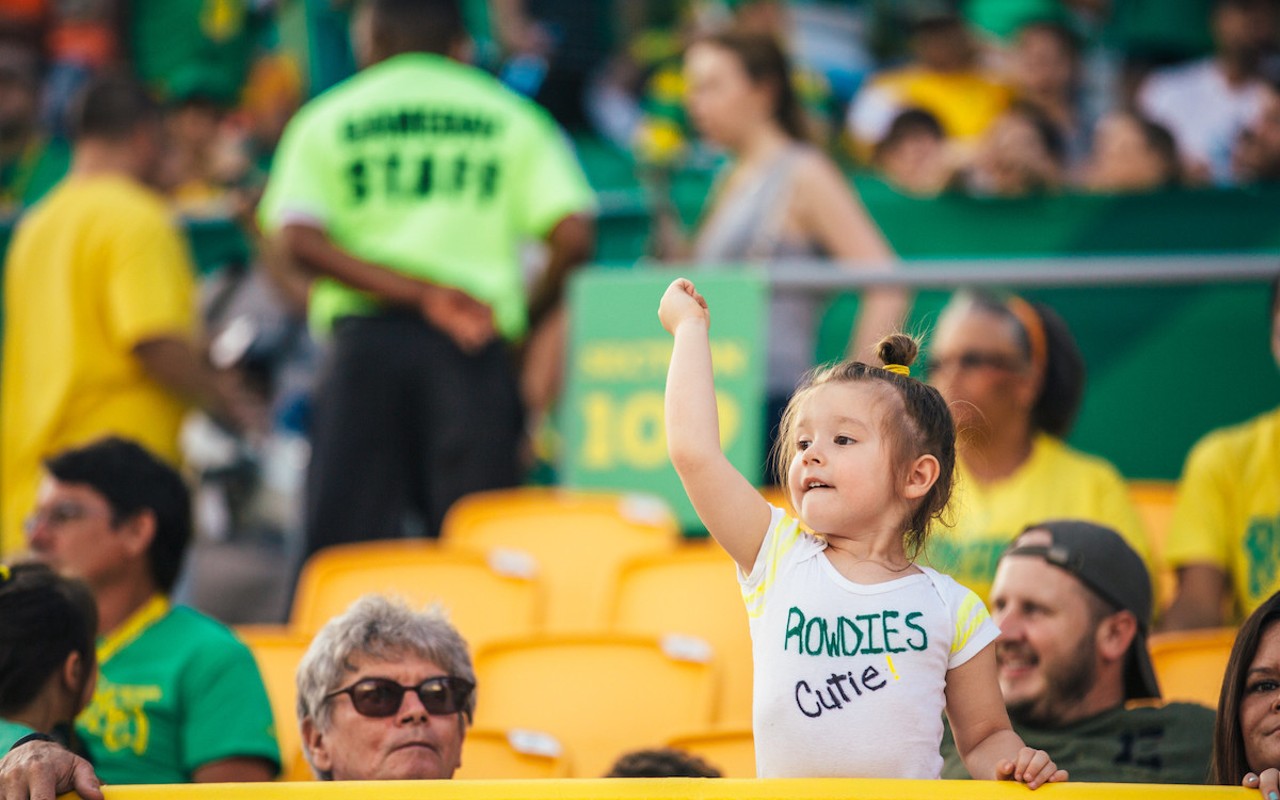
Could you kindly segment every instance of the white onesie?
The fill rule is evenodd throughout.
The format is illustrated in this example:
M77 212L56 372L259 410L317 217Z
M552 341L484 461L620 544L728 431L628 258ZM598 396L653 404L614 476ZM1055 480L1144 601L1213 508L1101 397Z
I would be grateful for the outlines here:
M862 585L842 577L823 552L827 543L801 529L796 519L773 507L770 527L750 575L738 574L750 622L754 662L753 721L758 777L868 777L938 779L943 762L939 752L947 671L968 661L999 635L981 599L949 577L930 569L878 584Z

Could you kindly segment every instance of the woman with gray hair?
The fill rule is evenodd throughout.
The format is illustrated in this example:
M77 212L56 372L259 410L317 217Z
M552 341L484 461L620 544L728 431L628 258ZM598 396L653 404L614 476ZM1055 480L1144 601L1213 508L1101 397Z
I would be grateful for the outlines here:
M297 675L299 721L306 756L321 780L449 779L460 764L462 744L475 707L475 675L465 640L437 608L417 613L401 603L373 594L360 597L344 614L329 621L316 636L300 664Z

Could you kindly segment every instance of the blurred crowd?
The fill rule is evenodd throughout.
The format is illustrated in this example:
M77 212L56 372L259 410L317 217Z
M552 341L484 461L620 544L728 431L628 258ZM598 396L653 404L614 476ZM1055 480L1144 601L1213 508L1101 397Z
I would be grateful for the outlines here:
M543 106L574 142L601 142L635 166L635 181L649 189L658 230L667 222L662 194L679 172L724 169L697 236L657 237L659 256L708 260L816 255L848 261L884 262L893 254L842 179L854 170L914 198L953 193L1000 199L1055 192L1146 193L1178 187L1237 186L1280 177L1280 4L1269 0L1176 0L1160 3L1059 0L663 0L582 3L560 0L468 0L461 5L470 44L464 58ZM298 528L301 473L307 463L310 399L321 355L304 322L312 278L269 253L255 214L281 135L300 107L356 72L350 29L356 3L345 0L14 0L0 4L0 212L14 219L51 190L65 174L73 157L67 111L94 76L123 73L137 79L159 105L164 138L153 173L146 176L194 230L204 220L235 227L248 246L229 269L203 277L200 288L209 357L215 368L237 367L270 408L242 409L241 418L265 415L270 434L252 447L212 425L188 425L182 447L189 463L203 474L200 529L223 538L264 517L276 528ZM816 305L775 303L770 372L770 403L779 407L812 352ZM551 365L521 379L531 430L537 430L555 397L562 370L555 344L539 343ZM853 354L904 314L905 296L876 292L849 344ZM763 40L780 44L786 92L750 62ZM756 204L749 178L756 165L773 170L779 202ZM758 142L766 128L789 141L782 157ZM792 115L776 132L763 120ZM545 440L535 437L534 455L548 456Z
M599 137L632 154L642 169L679 169L714 163L719 154L699 140L685 109L684 49L700 36L729 27L776 37L791 57L794 87L804 107L809 138L845 164L873 170L899 191L926 196L949 190L1002 198L1049 191L1134 192L1184 185L1238 185L1280 177L1280 71L1275 4L1266 0L1186 0L1157 4L1077 0L901 0L653 0L631 3L575 3L552 0L472 0L464 5L476 63L545 106L572 135ZM157 181L183 214L231 217L252 205L284 125L302 103L355 71L347 30L351 9L349 0L81 0L25 0L0 6L0 197L10 213L36 201L66 169L65 109L89 76L104 70L131 70L165 105L169 144Z
M68 618L58 643L41 628L43 611L10 626L47 646L0 647L0 799L26 794L52 765L88 799L99 792L79 744L108 782L266 780L287 767L266 716L271 712L250 652L189 602L228 620L281 618L298 563L329 545L441 535L444 514L459 497L518 485L547 457L540 434L549 421L565 371L568 276L591 260L600 217L583 145L606 146L646 190L655 224L651 254L696 264L759 263L771 271L818 259L835 269L896 269L895 251L860 199L849 172L911 197L1018 198L1053 193L1138 193L1280 180L1280 0L11 0L0 3L0 211L14 223L5 261L3 381L0 381L0 557L29 552L53 569L0 565L0 601L30 607L29 593ZM1119 752L1092 756L1105 780L1215 782L1256 787L1273 799L1280 753L1250 751L1250 739L1273 739L1280 713L1280 410L1205 436L1188 458L1163 553L1158 551L1114 465L1066 443L1085 395L1085 358L1054 309L1000 292L957 292L938 319L923 376L910 370L918 350L879 360L945 416L945 491L926 518L946 505L958 475L946 537L924 552L965 585L966 614L990 599L1002 633L987 624L1013 721L1067 741L1109 741ZM312 643L298 673L298 731L316 775L331 778L452 777L475 706L476 679L465 642L447 621L369 598L329 622ZM1232 657L1215 735L1206 709L1138 715L1126 700L1159 700L1145 637L1159 624L1168 631L1233 625L1248 618ZM814 356L822 298L776 292L769 298L764 431L806 451L788 432L787 408ZM265 530L294 549L265 560L256 553L205 572L232 579L257 567L283 595L266 603L226 585L200 598L199 567L183 566L193 521L207 543ZM904 287L877 285L864 290L847 356L867 362L876 341L902 327L914 300ZM695 230L684 230L664 199L680 174L716 172ZM205 224L244 242L201 275L182 234L193 243ZM413 723L425 763L361 771L377 761L368 751L403 751L394 726ZM625 759L612 774L667 774L666 756ZM1280 361L1280 280L1266 310L1273 355ZM1158 721L1161 756L1134 755L1133 740ZM720 444L714 415L686 417L687 429ZM666 409L668 433L691 393L676 388ZM864 506L898 513L888 489ZM1249 720L1266 716L1267 737L1252 736ZM179 463L197 472L197 491L174 469Z

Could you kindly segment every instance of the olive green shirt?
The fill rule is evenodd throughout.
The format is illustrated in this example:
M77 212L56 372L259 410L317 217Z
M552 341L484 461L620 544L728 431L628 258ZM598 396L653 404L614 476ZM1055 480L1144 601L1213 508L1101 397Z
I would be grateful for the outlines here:
M1117 708L1060 728L1048 729L1014 724L1014 729L1029 747L1045 750L1059 768L1068 770L1072 782L1204 784L1208 777L1213 741L1214 711L1203 706L1187 703L1171 703L1162 705L1138 705ZM944 760L942 779L966 779L970 777L960 758L948 725L944 733L941 749Z

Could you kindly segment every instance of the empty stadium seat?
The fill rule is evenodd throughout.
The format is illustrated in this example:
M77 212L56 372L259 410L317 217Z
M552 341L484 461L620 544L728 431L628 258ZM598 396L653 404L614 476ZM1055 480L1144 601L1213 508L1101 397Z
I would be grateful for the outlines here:
M754 741L751 726L720 728L674 737L668 741L668 746L691 753L701 758L710 765L719 769L725 778L756 778Z
M1164 701L1183 701L1200 703L1216 709L1230 651L1236 636L1236 628L1221 628L1209 630L1162 633L1153 635L1149 641L1153 664Z
M651 637L583 634L545 637L496 643L481 649L475 658L478 688L477 727L547 731L563 743L573 755L573 777L600 777L620 754L636 749L659 746L677 732L704 728L710 726L714 699L715 673L706 644L673 638L661 641Z
M604 629L605 604L616 579L616 570L623 561L640 554L670 549L680 542L680 530L667 505L656 497L533 488L476 493L460 499L449 511L443 524L442 542L446 547L476 550L487 553L523 554L534 563L547 592L545 628L549 633Z
M257 626L246 625L235 628L238 636L252 651L264 681L272 709L281 756L282 770L279 779L289 781L310 780L314 777L303 753L296 708L297 697L296 684L297 667L311 640L311 636L278 626L263 625Z
M1176 483L1168 481L1129 481L1127 485L1129 495L1141 518L1149 537L1154 563L1161 565L1160 574L1151 577L1155 583L1159 608L1167 608L1172 599L1176 586L1176 578L1172 570L1167 567L1164 558L1166 542L1171 524L1176 495Z
M609 624L613 631L652 635L681 634L697 636L707 641L715 652L721 678L717 701L716 717L721 723L750 725L751 718L752 680L752 655L748 620L735 574L736 566L730 557L711 540L691 542L672 552L637 557L622 566L609 608Z
M335 615L342 614L355 599L371 591L397 595L417 609L438 601L447 611L451 621L473 648L497 639L533 634L540 628L544 604L543 593L529 560L470 552L444 550L435 543L419 540L394 540L334 546L316 553L306 564L300 576L290 623L299 630L314 632Z
M759 492L766 501L772 505L783 509L789 514L794 514L791 507L791 503L787 488L774 485L764 486L759 488Z
M516 780L567 778L570 773L570 757L559 741L548 733L529 730L498 730L473 728L467 732L463 746L461 766L454 776L459 779Z

